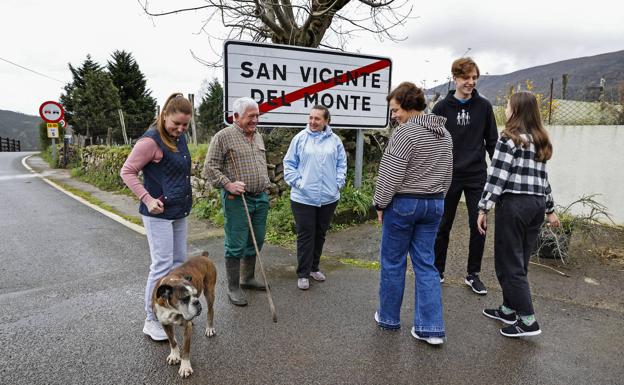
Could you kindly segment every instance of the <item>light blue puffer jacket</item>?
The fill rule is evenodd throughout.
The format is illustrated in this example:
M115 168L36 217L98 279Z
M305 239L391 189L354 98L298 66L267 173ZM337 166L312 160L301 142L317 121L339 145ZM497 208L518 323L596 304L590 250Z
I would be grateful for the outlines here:
M291 187L291 200L299 203L318 207L335 202L340 198L340 190L345 184L347 166L345 149L339 137L333 133L331 128L328 124L323 131L313 132L308 127L300 132L293 138L283 161L285 182Z

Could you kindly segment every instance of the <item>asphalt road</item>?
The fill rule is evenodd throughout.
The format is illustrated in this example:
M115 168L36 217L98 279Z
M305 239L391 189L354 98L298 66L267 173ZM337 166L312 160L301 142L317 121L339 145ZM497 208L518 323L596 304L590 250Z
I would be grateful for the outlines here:
M219 272L215 313L217 336L211 339L201 336L206 323L202 315L196 322L192 346L193 375L184 381L177 376L177 368L166 365L167 343L155 343L142 334L143 312L143 292L149 261L146 239L56 190L24 169L20 162L26 153L0 153L0 384L36 384L424 384L623 384L624 321L621 313L538 297L534 299L543 333L538 338L511 340L498 334L499 323L479 315L483 307L497 305L501 294L495 291L482 298L471 294L463 285L443 285L447 341L442 347L432 347L409 336L413 298L413 283L407 285L402 316L403 327L398 333L378 330L372 318L377 304L378 271L352 267L331 259L323 262L329 280L312 284L310 291L297 291L294 271L295 257L290 250L269 246L262 251L278 314L278 323L272 323L264 293L249 293L250 306L234 307L227 303L221 237L190 243L190 251L209 250Z

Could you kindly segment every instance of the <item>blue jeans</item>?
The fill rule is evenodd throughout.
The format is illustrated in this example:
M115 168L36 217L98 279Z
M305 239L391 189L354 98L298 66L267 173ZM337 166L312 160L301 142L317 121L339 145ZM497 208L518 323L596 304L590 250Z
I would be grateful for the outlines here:
M381 250L381 274L379 294L380 302L378 313L380 326L390 329L400 329L400 312L405 286L406 264L406 254L410 254L415 277L415 300L413 325L419 336L426 337L444 337L445 335L439 274L435 266L434 244L437 231L444 209L444 199L419 199L411 197L395 196L390 204L384 211L383 216Z
M187 217L173 220L142 215L142 217L147 236L151 260L150 269L145 290L145 309L148 320L156 320L152 307L152 296L154 288L158 280L167 274L174 268L180 265L186 260L187 254Z

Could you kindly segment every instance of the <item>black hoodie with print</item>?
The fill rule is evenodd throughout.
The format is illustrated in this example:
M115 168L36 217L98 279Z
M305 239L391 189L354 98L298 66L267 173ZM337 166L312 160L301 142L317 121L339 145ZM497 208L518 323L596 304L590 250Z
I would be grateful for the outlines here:
M471 98L462 104L454 95L455 90L451 90L446 97L435 105L432 110L433 114L448 118L445 125L451 135L453 143L453 178L465 178L487 173L487 166L485 160L485 151L492 158L498 136L497 127L491 103L479 94L476 89L473 89Z

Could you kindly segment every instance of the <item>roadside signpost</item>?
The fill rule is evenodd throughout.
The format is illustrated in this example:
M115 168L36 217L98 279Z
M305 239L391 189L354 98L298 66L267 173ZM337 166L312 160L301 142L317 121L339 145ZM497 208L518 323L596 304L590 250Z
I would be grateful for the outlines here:
M53 101L46 101L41 104L39 110L40 116L47 124L47 130L48 138L52 138L52 157L54 162L56 162L56 147L55 138L59 138L59 121L64 125L64 110L61 104L57 102Z
M290 46L236 41L226 41L224 47L225 64L224 69L224 121L230 125L233 120L232 104L238 98L247 96L258 102L260 111L259 126L306 127L310 109L317 104L323 105L331 111L331 127L357 129L355 186L360 188L363 153L363 129L386 128L389 120L389 110L386 97L390 90L392 62L390 58Z

